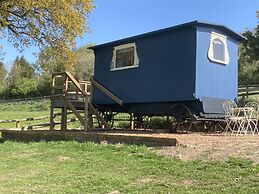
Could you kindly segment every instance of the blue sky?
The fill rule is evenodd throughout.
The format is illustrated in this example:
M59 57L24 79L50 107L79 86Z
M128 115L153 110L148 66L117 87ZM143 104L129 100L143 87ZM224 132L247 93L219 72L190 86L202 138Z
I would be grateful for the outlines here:
M176 25L194 20L198 20L222 24L239 33L252 28L258 24L258 20L256 17L256 10L259 10L259 4L258 0L185 0L104 0L95 0L96 7L88 18L89 22L90 33L86 33L83 39L77 39L77 43L78 47L91 43L99 44L127 37L155 30ZM33 47L27 49L22 53L20 53L5 40L1 40L1 43L4 47L5 56L4 61L8 68L9 69L12 62L16 56L20 56L23 54L27 60L31 63L35 61L35 56L32 54L38 50Z

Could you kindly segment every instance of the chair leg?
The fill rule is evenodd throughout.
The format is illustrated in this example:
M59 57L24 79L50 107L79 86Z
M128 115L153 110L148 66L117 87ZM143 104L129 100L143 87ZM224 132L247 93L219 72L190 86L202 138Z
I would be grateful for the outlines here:
M245 131L246 125L245 127L246 122L241 120L242 121L237 121L237 134L235 135L240 135L238 134L242 135L240 134L245 133L246 129Z
M228 132L229 129L232 133L231 125L231 121L230 120L226 120L226 124L227 123L224 130L226 132Z

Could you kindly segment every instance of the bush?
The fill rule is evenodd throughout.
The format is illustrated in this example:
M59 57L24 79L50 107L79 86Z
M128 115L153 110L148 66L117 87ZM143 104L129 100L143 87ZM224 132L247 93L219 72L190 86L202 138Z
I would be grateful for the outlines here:
M247 98L245 97L239 98L238 102L238 106L242 106L241 107L248 103L249 102L257 102L259 105L259 96L257 95L253 95L255 96L250 96Z
M14 81L11 90L11 95L17 97L34 96L37 94L37 89L38 83L36 79L23 78L19 78L15 80Z
M155 129L169 129L170 127L170 121L166 121L168 120L164 117L153 117L153 119L152 117L148 128Z
M45 74L41 76L39 80L38 86L37 90L38 88L38 93L42 96L49 96L51 93L51 77L50 73L49 75L47 74Z

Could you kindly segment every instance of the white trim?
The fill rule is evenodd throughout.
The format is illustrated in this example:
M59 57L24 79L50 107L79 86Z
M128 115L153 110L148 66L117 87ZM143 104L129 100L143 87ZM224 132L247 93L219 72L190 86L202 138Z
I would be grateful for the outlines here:
M129 44L125 44L114 47L113 51L113 55L112 59L111 66L110 70L113 71L127 69L135 68L138 67L139 61L138 55L137 53L136 44L134 43L127 43ZM121 49L131 48L132 46L134 49L134 64L131 66L122 67L116 68L116 51L120 50Z
M229 54L227 44L227 37L221 34L215 32L211 32L210 44L208 52L208 58L212 61L223 64L227 65L227 63L228 65L230 60L229 58ZM213 51L213 41L216 39L218 39L223 42L224 46L225 54L225 59L224 61L220 60L214 58Z
M135 68L139 66L137 65L132 65L134 66L129 66L116 68L111 68L110 71L114 71L121 70Z

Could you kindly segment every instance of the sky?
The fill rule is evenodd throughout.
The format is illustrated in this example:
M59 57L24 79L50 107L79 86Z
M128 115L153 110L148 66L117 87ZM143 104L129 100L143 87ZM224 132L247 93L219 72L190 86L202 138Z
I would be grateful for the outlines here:
M96 44L100 44L140 34L192 21L199 20L211 23L215 23L224 25L237 32L237 33L241 33L248 29L252 29L257 25L259 21L256 17L256 10L259 10L259 0L193 0L95 0L94 3L96 7L89 16L88 21L88 25L90 29L90 33L86 33L82 39L78 38L76 41L78 47L92 43ZM34 47L27 48L23 53L19 53L7 40L1 39L0 45L3 45L5 54L3 63L7 66L7 69L9 69L16 56L24 55L27 60L31 63L35 62L36 58L33 53L38 52L38 48Z

